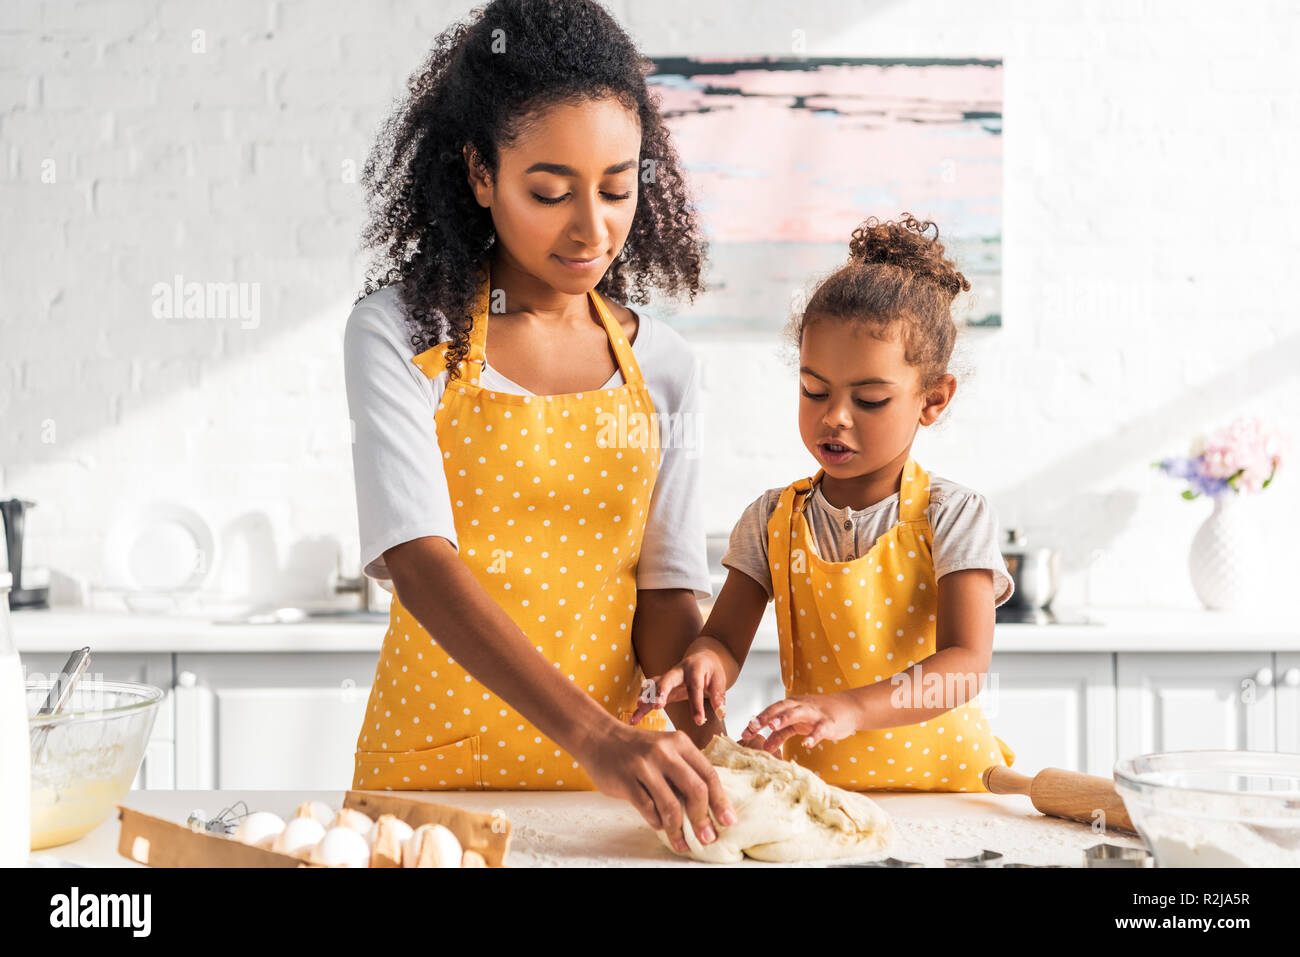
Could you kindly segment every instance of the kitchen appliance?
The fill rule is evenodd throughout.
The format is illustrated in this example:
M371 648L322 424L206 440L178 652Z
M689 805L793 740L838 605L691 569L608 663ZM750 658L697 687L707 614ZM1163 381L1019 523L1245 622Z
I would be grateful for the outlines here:
M27 608L45 608L49 606L49 578L48 569L31 565L24 560L24 551L27 509L34 507L37 503L17 498L0 501L0 515L3 519L7 568L13 579L8 598L8 607L12 609Z
M46 725L51 726L39 759L32 759L30 794L31 850L75 842L104 821L128 792L139 770L164 691L143 683L84 679L75 686L62 713L38 714L58 680L26 681L25 693L29 727L24 749L29 751L31 733Z
M1021 608L1047 609L1055 596L1059 582L1060 554L1048 547L1032 547L1021 529L1008 529L1006 542L1000 549L1014 584L1014 592L1006 605Z
M6 596L12 580L9 571L0 571L0 868L21 867L27 860L30 847L29 821L30 773L30 742L23 699L24 685L22 665L10 629L10 617Z
M1195 750L1142 755L1117 762L1114 772L1118 791L1140 835L1154 854L1157 867L1300 867L1300 753L1231 750Z
M1032 547L1021 529L1013 528L1006 532L1006 543L999 548L1013 583L1013 595L996 610L996 622L1003 623L1053 624L1058 623L1089 623L1085 616L1056 614L1050 607L1059 585L1060 553L1048 547Z
M984 785L991 793L1027 795L1036 809L1045 814L1091 825L1100 820L1105 828L1137 833L1113 782L1104 778L1058 768L1047 768L1030 777L999 764L986 769L981 777Z

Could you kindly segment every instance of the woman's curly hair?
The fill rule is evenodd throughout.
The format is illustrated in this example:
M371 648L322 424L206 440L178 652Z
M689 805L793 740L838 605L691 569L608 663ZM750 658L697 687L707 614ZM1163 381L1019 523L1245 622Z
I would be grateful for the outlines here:
M651 289L693 300L700 287L705 250L675 149L645 79L652 67L613 18L594 0L493 0L465 22L455 24L439 35L426 62L408 82L409 97L385 123L363 170L370 216L363 237L364 248L380 250L369 268L362 297L397 282L416 354L448 339L447 368L454 368L466 355L479 267L496 238L490 211L480 206L471 191L463 148L468 145L492 175L498 170L499 147L513 143L539 111L558 104L613 96L640 118L642 178L632 228L623 248L595 288L614 301L649 302ZM653 176L643 175L650 159Z
M920 369L920 389L927 392L946 374L958 332L950 311L955 296L970 289L970 283L945 255L945 248L938 240L938 226L930 221L921 222L906 212L896 221L882 222L871 216L854 230L850 241L848 262L820 283L789 330L796 344L801 343L804 331L815 322L828 317L868 324L877 337L886 336L893 323L901 323L906 362ZM934 237L925 235L933 227Z

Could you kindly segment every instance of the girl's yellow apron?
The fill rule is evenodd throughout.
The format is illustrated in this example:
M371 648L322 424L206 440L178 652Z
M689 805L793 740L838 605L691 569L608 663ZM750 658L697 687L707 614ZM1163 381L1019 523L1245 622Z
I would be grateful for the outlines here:
M928 519L929 477L910 456L901 478L899 523L877 539L868 553L850 562L826 562L815 553L804 509L821 474L786 487L768 524L768 550L777 614L782 675L787 695L834 693L890 679L936 651L937 588L931 549L932 535ZM809 751L798 734L785 741L784 756L818 773L826 782L852 790L986 791L979 776L990 765L1011 765L1015 753L994 735L978 703L969 701L939 716L916 724L857 732L838 742L824 741ZM919 690L905 686L908 704L952 701L950 685L934 686L925 677Z
M590 294L612 344L624 384L616 388L561 395L529 396L487 391L478 382L484 364L489 282L482 268L467 359L452 373L434 418L454 510L460 557L487 591L553 665L622 722L634 713L641 677L630 638L636 603L636 569L648 510L660 463L659 434L654 407L630 346L617 321L594 290ZM356 747L354 789L591 789L595 786L576 762L509 705L467 674L395 597ZM445 343L412 358L425 374L434 379L445 367ZM661 714L645 728L665 729Z

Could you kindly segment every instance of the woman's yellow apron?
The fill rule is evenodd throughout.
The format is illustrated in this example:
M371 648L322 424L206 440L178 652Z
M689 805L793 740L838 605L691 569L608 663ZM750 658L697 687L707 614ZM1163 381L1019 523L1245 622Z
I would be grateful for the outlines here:
M821 474L786 487L768 524L768 550L779 630L781 671L787 695L834 693L890 679L936 651L937 590L928 517L929 477L909 456L900 485L900 522L878 538L866 554L850 562L826 562L815 553L804 509ZM934 718L915 724L857 732L838 742L824 741L810 750L803 747L801 735L791 736L784 745L784 756L809 768L829 783L852 790L986 791L979 776L990 765L1011 765L1015 753L994 735L977 701L968 701ZM908 702L931 703L934 687L923 677L921 689L902 688ZM954 701L945 683L943 701Z
M649 392L622 328L594 290L589 294L609 336L624 382L623 386L562 395L529 396L487 391L478 382L484 365L489 283L483 269L466 360L451 374L434 419L454 512L460 559L545 657L621 722L634 712L641 679L632 643L637 561L660 460L658 425ZM395 597L357 745L353 787L359 789L592 789L594 785L578 763L509 705L463 670ZM432 379L444 370L446 343L415 356L413 362ZM662 713L640 727L666 728Z

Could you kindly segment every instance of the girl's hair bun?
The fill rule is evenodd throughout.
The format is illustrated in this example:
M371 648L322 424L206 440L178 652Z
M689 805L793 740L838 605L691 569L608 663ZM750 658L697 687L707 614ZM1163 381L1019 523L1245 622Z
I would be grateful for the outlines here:
M879 264L905 270L920 278L933 282L954 297L971 288L967 279L944 254L944 247L938 240L938 226L930 221L919 221L909 213L904 213L899 221L880 222L875 216L870 217L855 229L850 240L850 261L865 265ZM934 237L925 235L930 228L934 229Z

